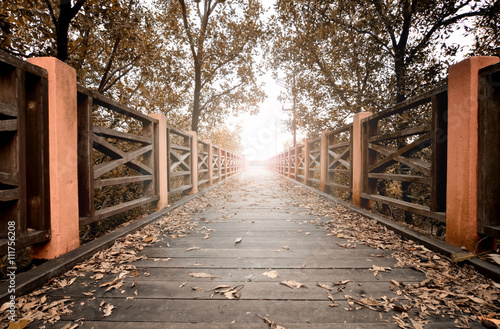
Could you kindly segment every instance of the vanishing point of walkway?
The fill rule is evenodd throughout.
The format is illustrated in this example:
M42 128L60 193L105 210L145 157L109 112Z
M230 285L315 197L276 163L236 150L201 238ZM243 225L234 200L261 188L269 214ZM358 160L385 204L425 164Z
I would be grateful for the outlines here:
M382 251L359 244L352 248L346 248L347 239L324 230L319 224L328 218L312 215L306 209L295 206L284 189L302 189L277 175L261 169L251 168L244 173L229 180L205 196L202 212L192 213L194 228L190 234L163 234L157 242L153 241L135 256L148 256L130 264L136 266L122 276L118 270L113 273L83 273L64 288L49 293L49 299L65 298L74 302L71 314L62 315L54 328L118 328L122 329L179 328L191 329L240 328L356 328L385 329L398 327L392 316L400 313L392 309L385 312L377 302L397 297L396 282L418 283L425 279L425 275L408 267L394 267L397 261L387 250ZM453 320L442 317L436 324L427 324L425 328L454 328ZM39 322L30 324L29 328L39 328ZM147 243L157 239L146 237ZM377 267L382 270L374 274Z

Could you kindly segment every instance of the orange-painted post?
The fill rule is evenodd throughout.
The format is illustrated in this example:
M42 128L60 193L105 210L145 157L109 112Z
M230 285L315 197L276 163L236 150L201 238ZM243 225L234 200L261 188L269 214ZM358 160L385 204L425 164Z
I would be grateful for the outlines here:
M329 192L329 188L328 187L327 182L329 167L328 158L329 160L328 145L328 131L323 131L321 135L320 154L320 190L323 192Z
M288 156L287 160L288 164L288 172L287 177L292 177L292 149L294 148L289 148L288 151Z
M208 180L209 178L208 186L213 185L213 158L212 160L213 155L212 144L211 140L205 140L204 142L208 144L208 156L207 160L208 174Z
M304 179L303 183L307 185L311 185L309 183L309 179L310 173L309 169L311 162L310 154L310 150L309 139L306 139L304 143L303 151L304 153Z
M496 57L472 57L452 66L449 71L448 86L448 140L447 161L448 165L447 180L446 223L446 242L460 247L464 246L472 252L489 247L485 245L477 246L480 238L477 232L477 195L478 153L478 71L482 68L496 63L500 60Z
M195 131L186 132L192 136L191 149L191 178L192 188L189 192L189 194L193 194L198 193L198 143L197 134Z
M222 161L221 162L222 151L220 145L217 145L217 149L218 153L217 161L218 167L217 165L218 171L218 182L221 182L222 178L221 176L222 174L222 167L221 169Z
M355 114L353 119L352 140L352 164L351 162L352 170L352 176L351 180L352 184L352 204L359 207L370 208L368 203L367 205L367 200L362 199L361 196L363 189L363 160L365 159L363 156L363 146L362 119L368 117L373 114L367 112L363 112Z
M49 107L48 111L49 159L50 206L51 218L51 241L33 247L32 258L52 259L79 247L79 221L78 188L77 106L77 90L76 73L74 69L55 58L45 57L28 59L28 62L46 69L48 74L48 83Z
M158 175L157 179L159 196L160 198L157 204L157 209L162 209L168 205L168 165L167 132L167 122L165 114L156 113L148 115L158 120L158 149L159 153L158 158L159 159L158 166Z

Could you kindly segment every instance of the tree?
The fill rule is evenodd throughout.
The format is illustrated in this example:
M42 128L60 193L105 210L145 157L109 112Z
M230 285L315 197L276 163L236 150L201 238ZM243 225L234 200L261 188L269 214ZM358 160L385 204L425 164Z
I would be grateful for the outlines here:
M433 75L440 71L439 62L431 61L437 47L444 46L446 41L457 28L457 24L469 18L491 16L499 9L498 1L488 1L480 2L473 0L415 1L408 0L390 1L379 0L347 1L337 1L317 0L314 4L325 22L334 22L350 32L367 37L367 41L381 47L385 54L392 61L396 102L404 101L413 90L418 89L424 82L420 79L424 67Z
M195 0L191 3L181 0L176 0L181 10L180 23L183 27L185 33L182 40L189 49L191 56L193 89L192 116L191 130L198 131L200 120L209 117L224 117L230 109L235 113L242 111L256 111L258 103L263 100L264 95L256 80L259 73L257 69L255 59L259 46L259 42L265 35L261 19L262 7L258 0L236 0L232 1L216 0Z
M288 88L281 98L284 103L294 98L297 102L297 124L307 131L316 133L322 130L342 126L352 114L362 111L374 111L384 105L386 98L382 97L386 88L385 74L380 74L386 71L384 62L380 59L380 52L377 46L367 43L364 37L354 36L335 23L325 23L318 11L307 2L278 1L276 8L278 24L274 27L274 42L269 52L271 56L269 66L285 73L284 81Z

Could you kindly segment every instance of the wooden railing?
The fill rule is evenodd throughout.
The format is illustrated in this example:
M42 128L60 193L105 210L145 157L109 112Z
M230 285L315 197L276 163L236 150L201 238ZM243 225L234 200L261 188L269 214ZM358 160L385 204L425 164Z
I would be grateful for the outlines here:
M203 185L209 182L209 171L210 166L209 161L210 163L211 159L209 159L209 152L210 144L203 141L198 141L198 176L199 174L198 183L199 185Z
M267 161L271 170L344 199L352 201L354 205L372 209L375 202L380 212L386 216L402 218L408 222L419 216L429 219L431 225L446 224L446 241L461 247L465 246L472 251L495 247L487 236L500 238L500 180L498 166L500 159L500 138L498 132L500 120L500 64L491 65L499 60L493 57L481 57L466 60L452 67L448 85L436 89L376 113L362 113L355 115L353 123L332 131L323 132L321 137L305 140L304 144L286 150Z
M186 191L193 187L192 172L192 161L191 161L193 141L192 135L176 129L172 127L167 127L167 139L169 163L168 168L169 179L168 182L168 190L169 194L174 194Z
M47 73L44 69L6 55L0 52L0 254L9 254L9 258L14 254L14 250L50 240L51 235L50 216L48 147L49 143L48 126L48 88Z
M16 249L37 244L33 257L54 258L79 246L79 229L84 226L144 206L152 210L167 206L169 196L181 196L186 193L195 194L201 188L219 182L243 169L243 158L208 141L199 140L196 133L182 131L166 124L166 117L161 114L148 115L130 108L98 93L77 85L75 70L53 58L30 59L35 65L0 53L0 256L8 252L13 255L14 250L7 247L15 244Z
M363 120L363 154L364 158L363 175L363 198L399 208L412 213L436 219L442 222L446 221L445 213L446 207L446 175L447 125L445 118L447 107L447 88L443 87L398 105L391 109L374 114ZM384 196L376 184L381 182L385 184L397 182L397 186L402 190L402 195L399 199L388 193ZM427 190L423 193L419 191L412 194L413 198L406 194L410 184L417 184L423 186Z
M157 136L155 132L155 126L156 120L142 113L129 108L99 94L82 87L78 87L78 145L79 159L78 164L80 227L135 208L158 201L156 186L156 167L155 154L157 154ZM142 183L142 196L132 200L126 200L122 193L116 193L114 186ZM96 211L95 189L101 189L103 193L111 196L103 200Z
M220 169L220 149L217 145L212 145L212 160L211 158L212 164L212 172L213 170L212 177L215 182L216 180L220 180L220 174L221 176Z
M378 202L420 215L436 219L445 223L446 192L446 162L447 122L446 124L447 97L446 87L442 87L414 99L399 104L394 107L366 117L361 121L362 161L362 198ZM294 177L288 167L290 154L298 154L298 173L296 179L308 185L320 188L324 191L338 195L346 191L345 199L351 199L353 167L351 162L353 123L335 130L323 132L323 137L305 140L305 144L286 150L269 163L279 163L272 169L289 177ZM402 183L425 185L429 192L419 192L420 199L415 198L410 201L403 200L404 196L388 193L378 187L393 184L401 189Z
M352 168L351 164L352 142L352 124L350 124L333 131L328 131L325 136L326 141L325 145L327 158L325 163L327 167L325 185L326 183L326 191L338 196L340 196L347 192L347 196L343 198L350 198L352 191Z

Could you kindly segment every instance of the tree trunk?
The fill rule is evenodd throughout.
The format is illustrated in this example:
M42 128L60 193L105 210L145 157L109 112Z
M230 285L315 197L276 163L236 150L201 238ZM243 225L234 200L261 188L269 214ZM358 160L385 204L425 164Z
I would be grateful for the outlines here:
M69 27L72 17L72 10L70 1L60 1L60 11L59 18L57 24L57 58L65 63L68 57L68 37Z
M199 119L201 112L200 95L201 97L201 65L197 63L195 63L195 81L194 96L192 116L192 131L198 132Z

